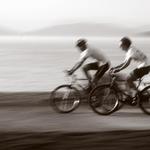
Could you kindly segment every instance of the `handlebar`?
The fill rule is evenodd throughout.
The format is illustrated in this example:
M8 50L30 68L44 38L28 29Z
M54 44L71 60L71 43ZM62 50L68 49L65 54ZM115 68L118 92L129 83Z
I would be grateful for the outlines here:
M73 74L69 75L66 70L62 72L66 73L65 74L67 78L71 77L71 83L76 83L74 82L81 80L79 81L83 80L81 81L86 80L87 81L89 79L83 78L78 78L76 74Z
M109 72L108 72L110 77L113 78L117 78L116 72L115 74L110 68Z

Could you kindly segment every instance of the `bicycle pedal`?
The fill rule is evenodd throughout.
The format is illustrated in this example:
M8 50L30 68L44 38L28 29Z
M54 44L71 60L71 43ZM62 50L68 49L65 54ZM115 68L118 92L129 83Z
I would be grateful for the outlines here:
M137 105L137 101L133 100L131 103L132 107L133 106Z

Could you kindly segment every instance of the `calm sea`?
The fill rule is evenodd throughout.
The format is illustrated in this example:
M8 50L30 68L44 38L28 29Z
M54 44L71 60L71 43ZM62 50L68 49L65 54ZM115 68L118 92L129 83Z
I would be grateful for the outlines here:
M0 37L0 91L4 92L13 91L47 91L51 90L57 86L66 82L65 81L63 70L70 68L74 65L79 56L79 51L75 47L75 42L77 38L67 37L31 37L21 36L15 37ZM112 38L102 38L96 37L94 38L88 38L90 44L104 52L111 61L113 66L114 66L122 62L124 58L124 52L119 49L118 45L120 37ZM136 46L143 51L150 57L150 38L132 38ZM134 64L123 72L128 73L134 66ZM82 71L78 70L78 74L82 76Z

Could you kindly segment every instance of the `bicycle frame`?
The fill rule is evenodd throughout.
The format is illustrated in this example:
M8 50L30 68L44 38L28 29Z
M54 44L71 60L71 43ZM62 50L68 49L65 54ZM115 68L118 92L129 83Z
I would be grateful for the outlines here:
M76 87L83 91L87 90L82 86L83 85L77 82L80 81L86 81L89 79L81 78L77 78L77 76L78 75L74 74L70 76L66 76L68 77L66 78L71 77L71 82L68 84L71 86Z
M116 92L121 94L127 97L128 96L132 97L130 96L132 95L128 95L124 90L119 87L117 82L126 82L126 80L117 80L117 75L116 77L114 73L113 75L111 74L110 73L111 81L110 83L112 88L116 90ZM134 82L138 81L138 83L136 87L136 93L135 95L136 99L138 95L139 97L140 92L141 92L147 87L149 86L144 87L142 90L139 90L139 88L141 84L143 79L139 78L141 79L139 79ZM150 83L142 83L145 85L150 84Z

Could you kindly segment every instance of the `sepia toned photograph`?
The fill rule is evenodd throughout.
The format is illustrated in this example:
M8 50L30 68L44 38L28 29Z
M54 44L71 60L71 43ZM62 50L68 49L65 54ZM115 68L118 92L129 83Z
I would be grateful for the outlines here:
M150 144L150 1L146 0L4 0L0 0L0 138L0 150L100 150L149 150Z

